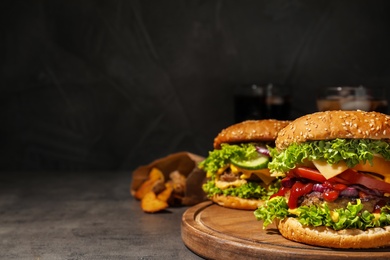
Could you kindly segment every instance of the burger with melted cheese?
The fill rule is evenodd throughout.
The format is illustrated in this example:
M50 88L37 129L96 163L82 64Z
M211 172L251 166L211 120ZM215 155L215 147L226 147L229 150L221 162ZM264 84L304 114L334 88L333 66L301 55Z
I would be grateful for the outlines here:
M279 187L279 183L275 177L271 177L267 166L271 159L269 152L268 147L274 147L274 142L277 135L278 131L287 125L289 121L282 121L271 119L264 120L250 120L239 123L222 130L214 140L214 150L210 152L207 158L199 164L200 168L207 172L208 181L203 185L203 189L209 198L216 203L222 206L231 208L253 210L258 208L271 195L277 191Z
M286 238L298 242L319 246L337 248L370 248L390 246L390 116L375 112L351 111L325 111L302 116L280 131L276 141L276 148L271 151L273 159L268 166L273 176L281 177L281 189L262 206L257 209L254 213L258 220L263 220L264 227L274 222L282 235Z

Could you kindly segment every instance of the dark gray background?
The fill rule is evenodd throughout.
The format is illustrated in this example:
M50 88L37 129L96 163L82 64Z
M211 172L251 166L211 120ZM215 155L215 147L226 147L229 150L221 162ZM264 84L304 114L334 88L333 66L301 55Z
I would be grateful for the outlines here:
M390 2L385 0L369 1L311 1L307 0L241 1L184 0L180 1L120 0L100 1L39 0L35 1L2 1L0 39L2 55L0 59L1 95L0 117L1 121L0 171L73 170L131 170L139 165L174 152L185 150L205 156L212 147L212 140L220 130L234 122L233 90L237 85L249 83L265 84L271 81L292 92L291 118L316 111L315 98L319 86L362 85L373 87L387 87L390 82L390 53L389 48Z

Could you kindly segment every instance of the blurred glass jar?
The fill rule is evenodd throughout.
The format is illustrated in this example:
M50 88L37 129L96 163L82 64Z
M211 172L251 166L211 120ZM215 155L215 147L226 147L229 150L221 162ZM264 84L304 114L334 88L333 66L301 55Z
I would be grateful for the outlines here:
M354 87L348 86L344 86L340 87L329 87L321 89L319 94L317 98L317 107L319 111L334 110L352 110L375 111L387 114L388 108L388 102L385 95L385 90L382 88L369 88L361 86Z
M236 88L234 95L234 101L235 121L236 123L248 120L271 119L288 120L290 113L290 97L282 91L282 89L271 84L264 86L253 84L248 85L242 85Z

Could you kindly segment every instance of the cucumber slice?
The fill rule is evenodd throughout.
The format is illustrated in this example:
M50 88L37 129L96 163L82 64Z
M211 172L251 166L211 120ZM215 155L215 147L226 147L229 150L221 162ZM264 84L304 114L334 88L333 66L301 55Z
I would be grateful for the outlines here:
M256 158L251 160L231 160L231 163L236 166L241 168L251 170L255 170L262 169L267 167L269 161L269 157L265 156L260 156Z

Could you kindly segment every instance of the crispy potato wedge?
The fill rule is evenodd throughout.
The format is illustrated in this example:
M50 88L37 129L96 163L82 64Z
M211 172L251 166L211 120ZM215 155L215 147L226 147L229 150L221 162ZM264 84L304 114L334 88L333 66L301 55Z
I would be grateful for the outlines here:
M141 200L144 196L144 195L150 191L152 191L155 186L156 189L155 185L162 182L163 184L165 180L163 173L157 168L152 168L150 172L147 180L143 182L136 192L134 196L138 199Z
M171 182L167 182L166 184L165 182L165 190L164 190L157 195L157 197L159 200L167 202L169 198L170 198L173 191L173 186Z
M164 201L157 199L156 195L154 192L150 191L151 192L146 193L144 197L142 198L141 203L141 207L144 212L151 213L157 212L163 210L168 207L168 203Z
M157 168L153 167L155 168L152 168L149 174L149 179L152 180L156 181L157 180L163 180L161 181L165 182L164 173L163 175L162 171Z
M142 183L142 184L138 190L136 192L134 196L138 199L141 200L148 192L152 191L154 185L156 181L154 180L149 179Z

